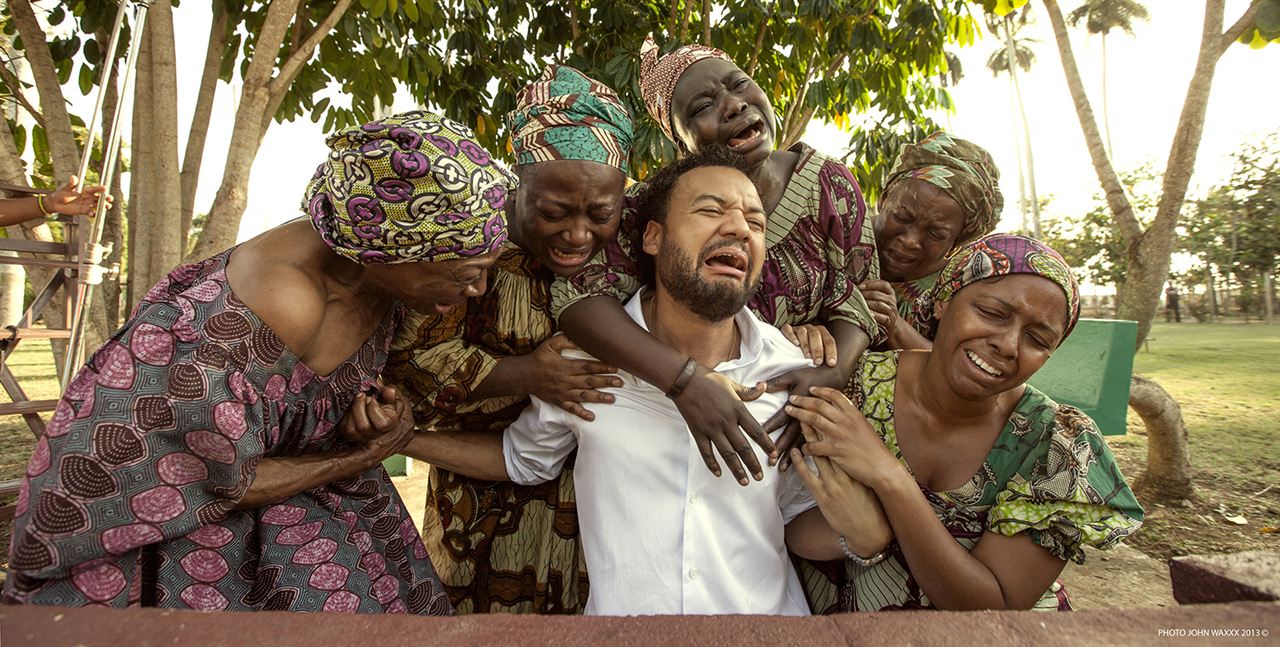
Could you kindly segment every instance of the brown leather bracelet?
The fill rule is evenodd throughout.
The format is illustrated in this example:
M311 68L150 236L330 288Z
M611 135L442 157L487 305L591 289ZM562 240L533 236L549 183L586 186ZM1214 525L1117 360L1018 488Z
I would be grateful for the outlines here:
M680 373L670 388L665 393L666 397L673 399L679 396L684 390L694 375L698 364L693 358L689 358L686 362Z

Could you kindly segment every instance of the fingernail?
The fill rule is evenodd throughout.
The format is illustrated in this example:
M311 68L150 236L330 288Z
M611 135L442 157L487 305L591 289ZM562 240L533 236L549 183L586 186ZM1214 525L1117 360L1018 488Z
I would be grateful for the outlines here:
M817 389L817 387L810 386L808 390L810 391L808 392L812 394L816 393Z
M718 478L722 476L722 472L718 469L714 469L716 470L713 470L713 475Z
M830 366L835 366L837 361L833 358L827 360L827 364Z
M763 473L759 471L758 471L754 473L754 476L756 481L761 481L763 478Z
M749 481L744 477L743 477L739 479L739 481L740 485L745 486L749 485Z

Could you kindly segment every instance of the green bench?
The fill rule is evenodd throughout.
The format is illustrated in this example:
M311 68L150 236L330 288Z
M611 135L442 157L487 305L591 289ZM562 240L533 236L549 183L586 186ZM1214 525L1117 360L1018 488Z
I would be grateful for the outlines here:
M385 459L382 464L390 476L405 476L409 474L409 460L406 456L397 454Z
M1137 336L1137 322L1120 320L1081 319L1071 335L1029 382L1058 402L1078 407L1094 419L1104 435L1122 435L1126 433L1126 419Z

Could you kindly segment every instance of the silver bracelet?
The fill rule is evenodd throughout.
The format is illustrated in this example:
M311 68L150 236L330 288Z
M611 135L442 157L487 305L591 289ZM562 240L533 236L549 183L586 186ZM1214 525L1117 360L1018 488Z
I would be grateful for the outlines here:
M868 558L864 558L858 555L848 548L845 537L842 533L838 541L841 549L845 556L849 559L856 565L862 567L868 567L873 566L883 561L887 556L883 550Z

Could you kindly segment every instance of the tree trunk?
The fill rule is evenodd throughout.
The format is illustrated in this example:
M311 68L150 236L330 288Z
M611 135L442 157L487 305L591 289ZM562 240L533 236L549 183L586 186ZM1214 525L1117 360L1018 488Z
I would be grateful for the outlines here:
M195 260L205 258L226 249L235 243L247 201L249 174L263 137L288 88L316 48L352 4L352 0L339 0L327 16L321 20L303 42L298 44L280 66L276 77L271 76L285 36L300 0L278 0L270 5L244 77L241 96L221 184L202 233L188 259Z
M1103 124L1105 136L1106 150L1109 159L1114 155L1111 134L1109 124L1108 77L1107 40L1107 35L1104 31L1101 35L1101 85L1103 120Z
M1023 230L1027 231L1027 215L1031 217L1030 234L1036 238L1041 238L1041 230L1038 197L1035 187L1033 158L1029 134L1029 125L1020 89L1017 72L1018 63L1016 45L1013 35L1011 14L1004 17L1006 62L1010 79L1013 103L1017 110L1015 125L1015 133L1018 129L1017 124L1021 125L1021 141L1014 141L1019 166L1020 196L1023 219Z
M1212 267L1208 267L1206 283L1207 291L1207 295L1209 302L1209 323L1216 323L1218 315L1218 302L1216 290L1216 283Z
M679 39L682 44L687 42L688 30L693 4L695 0L684 0L683 12L682 12L679 30Z
M151 208L155 185L143 178L149 178L154 157L151 144L153 127L151 94L152 78L150 63L153 37L148 29L141 40L135 63L137 67L133 86L134 100L132 104L130 191L126 214L128 225L126 238L127 252L126 312L131 312L152 284L145 283L149 270L150 240L146 237L143 225L146 218L143 214Z
M1264 286L1263 293L1264 317L1265 323L1269 325L1274 323L1275 304L1274 301L1274 280L1273 273L1269 270L1264 272Z
M1144 502L1170 502L1184 500L1194 496L1188 450L1188 435L1179 404L1156 382L1146 377L1135 374L1132 379L1129 405L1142 419L1146 428L1148 451L1146 470L1135 480L1133 489Z
M213 103L216 93L219 70L228 39L226 31L227 13L220 3L215 2L213 6L213 22L210 32L202 76L181 169L181 216L180 229L183 241L182 250L184 256L189 246L188 238L194 213L194 205Z
M1108 157L1073 54L1066 26L1056 0L1043 0L1051 22L1067 82L1092 162L1104 192L1105 198L1122 238L1128 246L1133 247L1143 234L1141 225L1134 213L1123 186ZM1139 346L1146 335L1140 330ZM1149 325L1150 315L1147 319Z
M30 66L38 93L55 176L55 185L65 181L78 171L79 151L75 142L70 119L53 60L44 33L35 17L29 0L10 0L7 5L22 38L26 60Z
M148 260L148 270L144 285L147 290L181 262L185 249L186 238L180 226L182 200L178 144L176 57L171 5L160 1L150 8L146 27L153 37L150 53L151 93L148 99L152 104L151 145L152 162L148 176L139 179L154 184L153 201L135 222L149 239L151 252Z
M711 0L703 0L702 16L703 26L703 44L707 46L711 46Z

